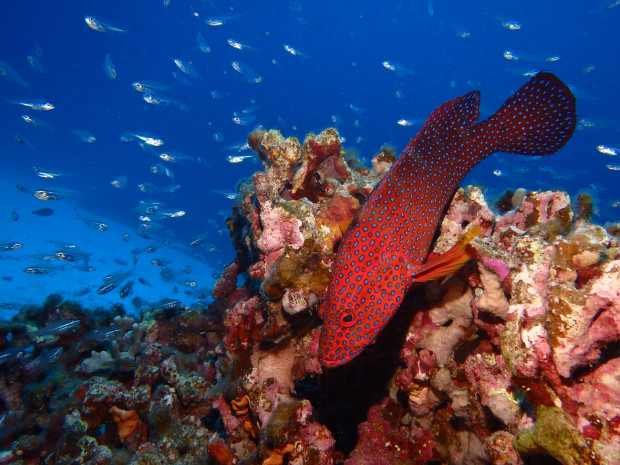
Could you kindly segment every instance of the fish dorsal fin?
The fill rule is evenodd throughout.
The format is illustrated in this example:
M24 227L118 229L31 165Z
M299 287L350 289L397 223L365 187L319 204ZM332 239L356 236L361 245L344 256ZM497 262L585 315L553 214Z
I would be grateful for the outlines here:
M414 149L419 152L429 156L442 152L436 148L445 148L451 144L456 142L468 134L468 130L478 121L479 115L479 109L480 93L477 91L472 91L464 96L454 99L442 105L433 112L428 118L420 130L418 134L410 143L405 150Z
M481 159L494 152L516 153L526 155L545 155L552 154L563 146L571 136L576 124L575 99L570 90L559 78L549 72L540 72L524 85L493 115L475 127L469 145L481 155Z
M435 255L428 259L417 271L414 277L416 283L428 282L442 277L455 272L459 269L472 257L468 252L466 246L473 238L481 234L482 231L480 226L476 225L461 237L455 245L442 255Z

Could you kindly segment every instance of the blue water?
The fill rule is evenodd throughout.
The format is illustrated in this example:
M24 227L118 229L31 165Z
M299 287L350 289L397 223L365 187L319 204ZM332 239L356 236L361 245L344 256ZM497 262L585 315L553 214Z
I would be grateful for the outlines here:
M554 156L542 158L496 155L473 170L465 182L485 185L493 196L507 188L564 189L570 193L587 192L596 198L596 222L620 220L618 181L620 158L600 153L596 146L620 147L620 63L620 7L605 1L425 1L387 2L280 1L276 2L169 1L77 1L55 2L34 0L4 3L0 17L0 59L9 64L24 82L0 76L0 158L5 175L27 180L27 188L60 187L79 191L74 201L90 211L138 228L138 215L133 209L140 200L157 199L188 213L183 217L166 220L165 227L174 233L174 240L185 244L205 230L220 252L212 257L214 268L234 257L223 222L233 203L223 193L234 192L236 183L261 168L251 157L233 165L226 158L230 155L251 155L233 148L244 143L249 132L258 125L281 130L284 135L300 137L336 125L348 148L354 148L366 162L386 143L400 151L435 107L476 88L482 91L482 116L491 114L538 69L552 71L573 88L578 104L579 129L567 146ZM174 181L149 169L162 151L180 152L205 161L166 165L174 171ZM156 81L169 87L160 95L175 101L174 105L151 105L130 84L142 80ZM147 132L163 140L165 145L144 150L135 141L121 142L125 132ZM176 193L144 193L135 187L142 182L182 186ZM94 31L84 22L87 15L127 31L117 34ZM9 100L36 99L53 103L52 111L31 111ZM72 174L47 183L34 175L33 166ZM200 78L186 76L174 63L174 58L192 63ZM108 53L117 71L116 79L110 79L103 67ZM27 124L20 116L26 114L45 121L51 128ZM129 177L126 189L114 189L109 182L121 175ZM97 142L84 143L71 131L89 131ZM239 74L230 63L238 61L258 74ZM210 50L206 53L198 48L197 34L201 33ZM36 57L43 69L37 70L26 61L29 55ZM223 25L209 26L205 21L223 17ZM248 45L240 50L228 44L229 39ZM248 118L244 126L233 121L233 117ZM396 124L401 119L411 120L412 127Z

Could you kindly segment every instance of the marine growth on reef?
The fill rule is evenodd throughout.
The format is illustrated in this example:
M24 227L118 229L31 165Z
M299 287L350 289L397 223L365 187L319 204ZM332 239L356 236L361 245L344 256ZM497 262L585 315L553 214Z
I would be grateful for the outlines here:
M546 463L610 465L620 463L620 366L617 356L620 325L620 226L591 224L583 199L571 199L562 191L518 192L498 211L479 186L459 187L445 212L431 253L440 255L451 250L472 227L480 231L466 246L470 260L453 274L412 287L375 342L347 364L329 370L320 363L319 341L322 322L316 311L327 296L338 245L351 221L396 159L393 149L383 148L367 169L342 147L335 128L305 137L303 143L274 131L254 131L248 139L264 168L239 186L239 195L227 222L237 254L213 289L214 302L207 308L170 308L146 312L134 321L119 307L108 310L83 308L52 295L41 308L26 307L11 321L0 324L0 463L40 464L277 464L525 464Z

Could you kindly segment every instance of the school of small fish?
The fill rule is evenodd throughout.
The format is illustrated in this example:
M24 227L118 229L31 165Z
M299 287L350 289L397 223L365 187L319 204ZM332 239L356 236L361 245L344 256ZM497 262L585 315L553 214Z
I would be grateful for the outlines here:
M58 64L48 58L46 47L34 42L23 55L23 63L0 60L1 101L24 128L24 134L13 134L11 142L39 154L48 150L31 134L66 135L73 147L95 147L105 144L144 163L143 175L137 176L119 163L112 175L105 178L105 186L113 195L136 194L144 199L129 206L137 222L136 233L159 243L173 244L170 224L193 215L193 211L175 203L174 194L184 190L184 171L189 169L207 179L204 196L219 201L234 201L237 196L232 186L219 186L213 168L224 165L242 173L251 172L260 161L241 137L228 135L233 131L249 132L272 118L271 124L282 129L298 130L297 124L290 118L272 114L270 106L260 94L266 87L274 84L276 72L288 79L287 66L304 66L328 77L330 72L320 67L322 49L303 44L301 36L277 36L266 30L270 41L264 42L234 26L246 19L244 13L232 8L222 14L213 14L219 9L211 2L198 7L164 0L165 9L184 8L192 23L181 23L189 36L188 46L174 51L139 74L131 69L131 61L145 52L119 46L139 33L141 25L120 18L105 18L92 11L85 11L74 20L76 29L99 41L102 47L88 56L94 70L111 89L120 89L138 105L144 115L164 115L165 121L181 116L204 122L204 138L217 145L219 151L186 149L181 136L167 132L164 126L142 123L142 114L133 119L110 116L122 121L113 136L87 122L65 126L55 115L68 110L60 97L38 92L44 87L36 84L41 78L60 72ZM483 22L508 37L495 56L508 76L539 76L540 67L552 67L568 59L552 50L531 50L510 40L527 30L530 24L517 16L485 10ZM88 195L73 186L76 175L60 163L63 154L58 154L58 166L52 157L42 159L32 168L35 178L16 185L17 191L45 202L45 207L24 211L12 210L11 220L18 221L21 214L45 217L54 215L56 202ZM412 81L429 72L418 61L396 50L387 50L371 64L395 84L388 94L406 110L387 119L399 131L411 131L425 124L412 100ZM357 95L345 104L327 111L318 127L330 124L348 131L341 139L355 145L364 143L370 130L366 122L376 110L367 105L364 95ZM498 156L487 171L506 184L539 175L544 181L570 179L579 175L580 170L537 163L524 164ZM230 99L230 92L218 87L216 75L254 93L247 101L226 110L225 123L213 122L208 109L196 105L194 96L204 94L215 107ZM212 263L218 249L208 237L226 236L223 213L218 221L208 220L203 231L194 231L192 240L178 245ZM441 18L440 7L427 0L424 19L458 43L471 44L477 39L478 29ZM59 268L46 260L71 262L89 272L88 258L91 252L80 252L62 246L24 269L28 274L54 273ZM620 171L620 165L613 159L620 151L618 138L592 143L592 150L604 160L599 164L611 174ZM120 290L121 294L130 295L136 278L119 272L124 279L100 284L104 291ZM108 224L92 215L75 210L75 221L102 233L109 230ZM577 123L578 130L615 126L618 122L583 116ZM321 25L308 23L302 14L303 6L298 1L290 10L301 31ZM474 80L459 81L452 76L440 78L449 89L478 88ZM578 67L582 75L595 75L599 70L597 63L585 62ZM0 249L6 252L20 248L22 243L6 239ZM590 98L589 91L570 86L574 94ZM620 202L610 199L609 206L616 209ZM164 276L175 274L164 264ZM216 67L214 58L219 52L222 58ZM192 280L175 277L180 284ZM606 3L601 9L612 9Z

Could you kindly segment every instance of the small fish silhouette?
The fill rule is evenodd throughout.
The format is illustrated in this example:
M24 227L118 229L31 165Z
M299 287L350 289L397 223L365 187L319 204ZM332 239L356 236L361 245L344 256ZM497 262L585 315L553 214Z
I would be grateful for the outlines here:
M50 208L43 208L36 210L32 211L33 214L39 216L50 216L54 214L54 210Z

